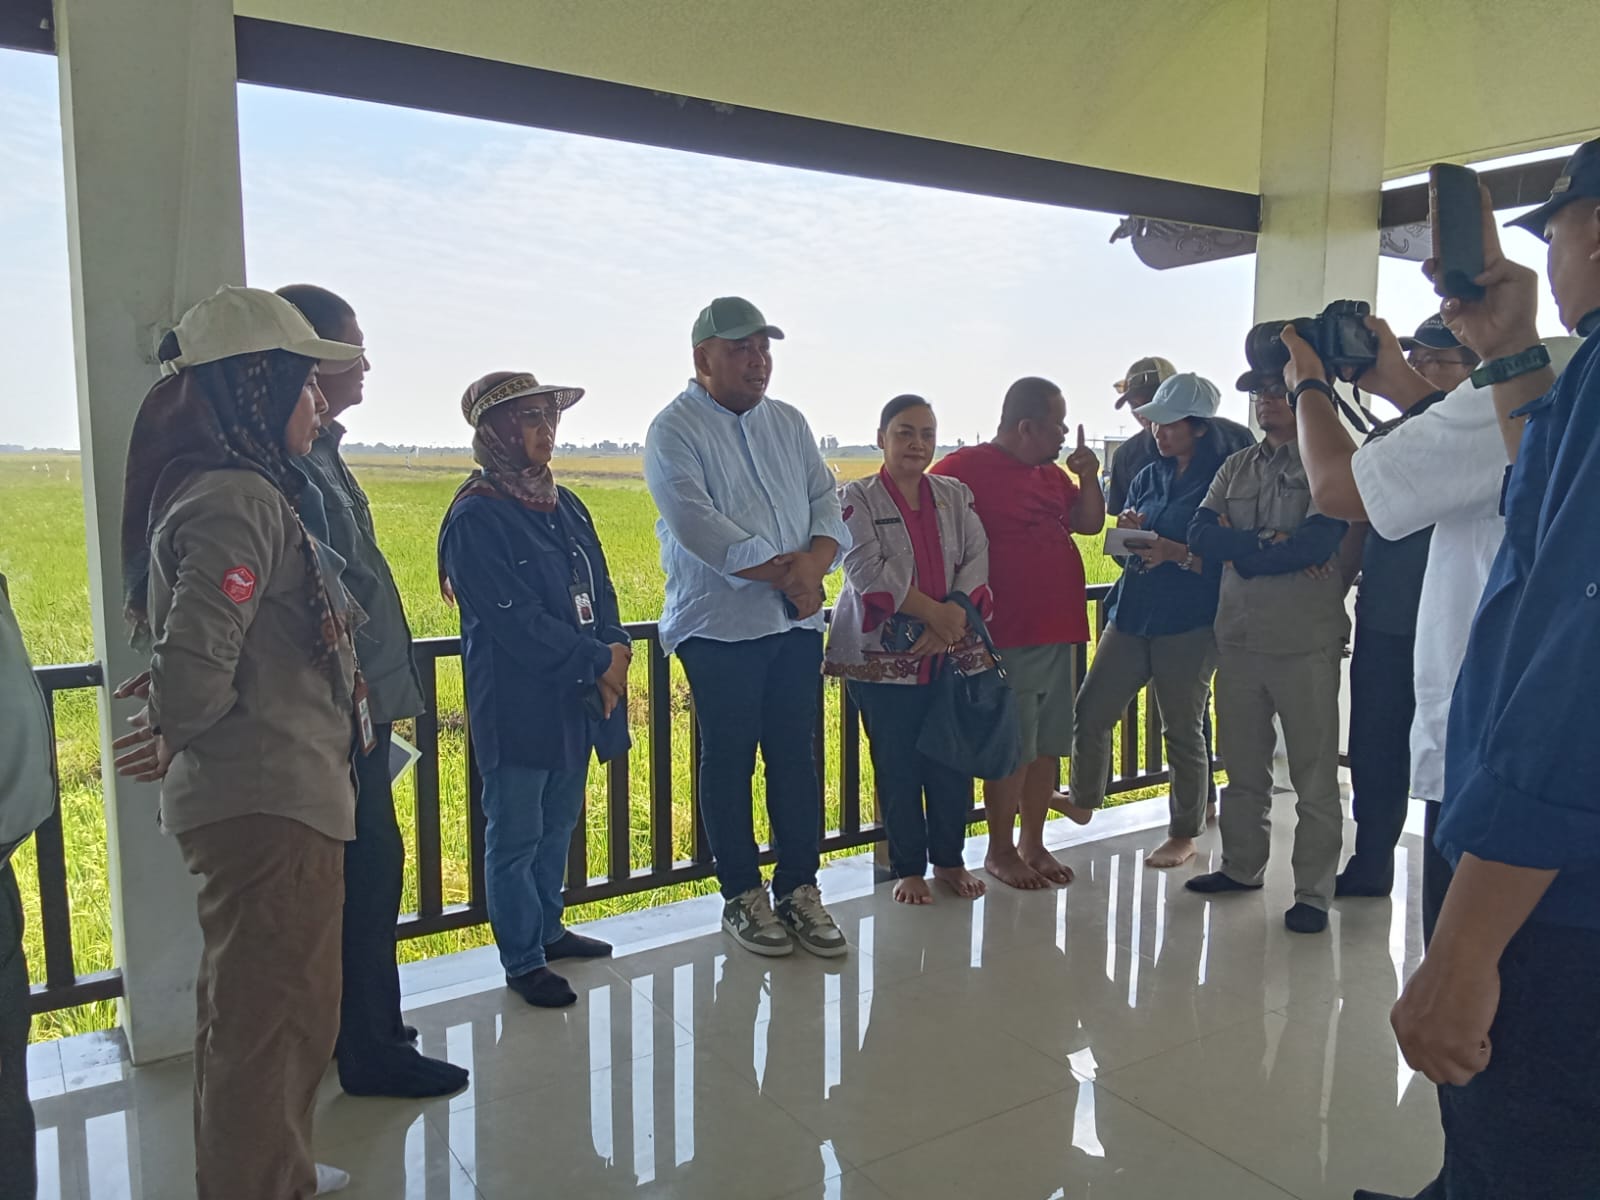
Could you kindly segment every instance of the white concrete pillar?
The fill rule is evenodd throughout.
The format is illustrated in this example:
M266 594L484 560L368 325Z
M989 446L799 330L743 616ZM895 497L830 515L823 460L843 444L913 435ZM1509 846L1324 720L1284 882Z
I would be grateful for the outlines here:
M1257 321L1315 314L1333 298L1374 299L1379 257L1378 217L1384 154L1389 33L1388 0L1270 0L1262 130L1261 190L1264 207L1256 261L1255 313Z
M148 665L128 645L120 564L121 499L128 438L139 402L157 375L155 344L186 307L224 285L245 282L232 0L55 0L75 344L92 613L97 652L111 686ZM194 1026L193 984L199 949L193 887L174 842L157 829L157 789L116 780L108 747L136 705L103 703L101 726L115 952L126 986L120 1017L136 1064L190 1051Z
M1262 226L1256 257L1255 319L1259 321L1314 315L1333 299L1376 300L1379 254L1378 217L1384 158L1390 25L1388 0L1269 0L1261 159ZM1347 670L1340 696L1342 746L1348 746L1349 687ZM1275 763L1275 782L1289 787L1280 734L1280 754Z

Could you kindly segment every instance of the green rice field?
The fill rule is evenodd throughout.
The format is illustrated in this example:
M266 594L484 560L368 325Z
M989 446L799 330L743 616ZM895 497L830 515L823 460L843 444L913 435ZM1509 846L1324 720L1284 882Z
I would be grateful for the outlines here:
M35 665L90 661L96 657L91 630L80 468L76 457L12 454L0 456L0 512L7 514L0 540L0 569L9 579L11 596ZM113 966L96 692L61 693L57 698L58 750L77 971L84 974ZM416 637L456 635L456 614L438 596L434 555L437 530L444 508L469 464L464 458L430 457L410 467L400 458L374 457L352 463L372 501L379 536L403 594ZM558 457L557 477L580 493L593 514L608 556L625 621L653 620L660 612L664 584L654 532L655 511L634 457ZM446 659L439 668L441 813L445 904L468 899L468 830L460 664ZM647 707L643 661L634 664L630 710L635 746L630 762L632 862L638 868L650 862ZM688 698L681 672L672 672L674 836L676 858L690 856ZM114 1025L114 1005L104 1003L45 1015L34 1022L34 1037L41 1040ZM14 857L28 921L26 949L36 981L44 971L32 843ZM579 907L571 918L580 921L708 892L715 883L706 881ZM430 957L490 942L487 925L401 943L402 960ZM603 872L607 842L603 773L592 768L587 828L591 875ZM1098 537L1079 539L1091 582L1109 582L1117 568L1102 555ZM838 822L837 743L829 738L826 786L830 829ZM398 784L396 800L408 843L415 846L411 775ZM876 471L876 459L846 458L834 463L842 480ZM408 864L404 906L414 910L417 893L413 858ZM863 797L870 797L870 767L863 747ZM838 687L828 683L829 712L837 714ZM838 575L830 578L830 600L838 585Z

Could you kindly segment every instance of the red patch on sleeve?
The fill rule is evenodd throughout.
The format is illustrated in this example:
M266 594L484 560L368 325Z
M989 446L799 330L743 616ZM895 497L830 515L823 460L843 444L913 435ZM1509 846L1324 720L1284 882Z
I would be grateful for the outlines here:
M842 512L842 519L848 521L853 514L854 510L854 505L846 505Z
M221 583L221 589L226 596L236 604L242 605L251 599L256 588L257 578L253 571L244 565L237 565L224 572Z

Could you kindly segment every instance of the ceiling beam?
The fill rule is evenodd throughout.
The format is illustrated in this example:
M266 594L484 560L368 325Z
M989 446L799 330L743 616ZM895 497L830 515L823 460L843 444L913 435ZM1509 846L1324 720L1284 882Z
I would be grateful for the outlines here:
M246 82L751 161L1123 215L1131 213L1241 231L1259 229L1259 196L727 104L440 50L250 18L235 19L239 78Z

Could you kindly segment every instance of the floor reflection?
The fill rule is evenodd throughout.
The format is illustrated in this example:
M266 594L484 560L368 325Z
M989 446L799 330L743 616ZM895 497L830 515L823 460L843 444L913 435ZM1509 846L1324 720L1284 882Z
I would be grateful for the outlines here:
M1079 878L1070 889L1026 894L998 888L971 904L944 893L926 910L892 904L886 887L835 907L853 949L845 959L757 959L711 933L571 969L579 1004L558 1014L528 1010L490 979L410 1011L427 1049L473 1069L473 1087L454 1099L424 1103L350 1100L329 1084L318 1118L318 1153L355 1174L350 1197L693 1196L760 1200L1001 1194L1014 1197L1144 1197L1179 1188L1186 1197L1327 1197L1366 1185L1400 1192L1430 1178L1439 1147L1431 1091L1398 1058L1386 1014L1419 954L1415 839L1401 852L1393 897L1340 905L1326 938L1291 938L1280 915L1292 893L1287 839L1279 837L1265 892L1210 902L1182 890L1183 873L1151 871L1143 860L1153 835L1133 834L1064 852ZM103 1046L73 1049L35 1075L43 1198L191 1197L188 1067L180 1062L134 1071ZM1005 1189L983 1186L996 1161L1006 1165ZM1208 836L1197 870L1217 851Z

